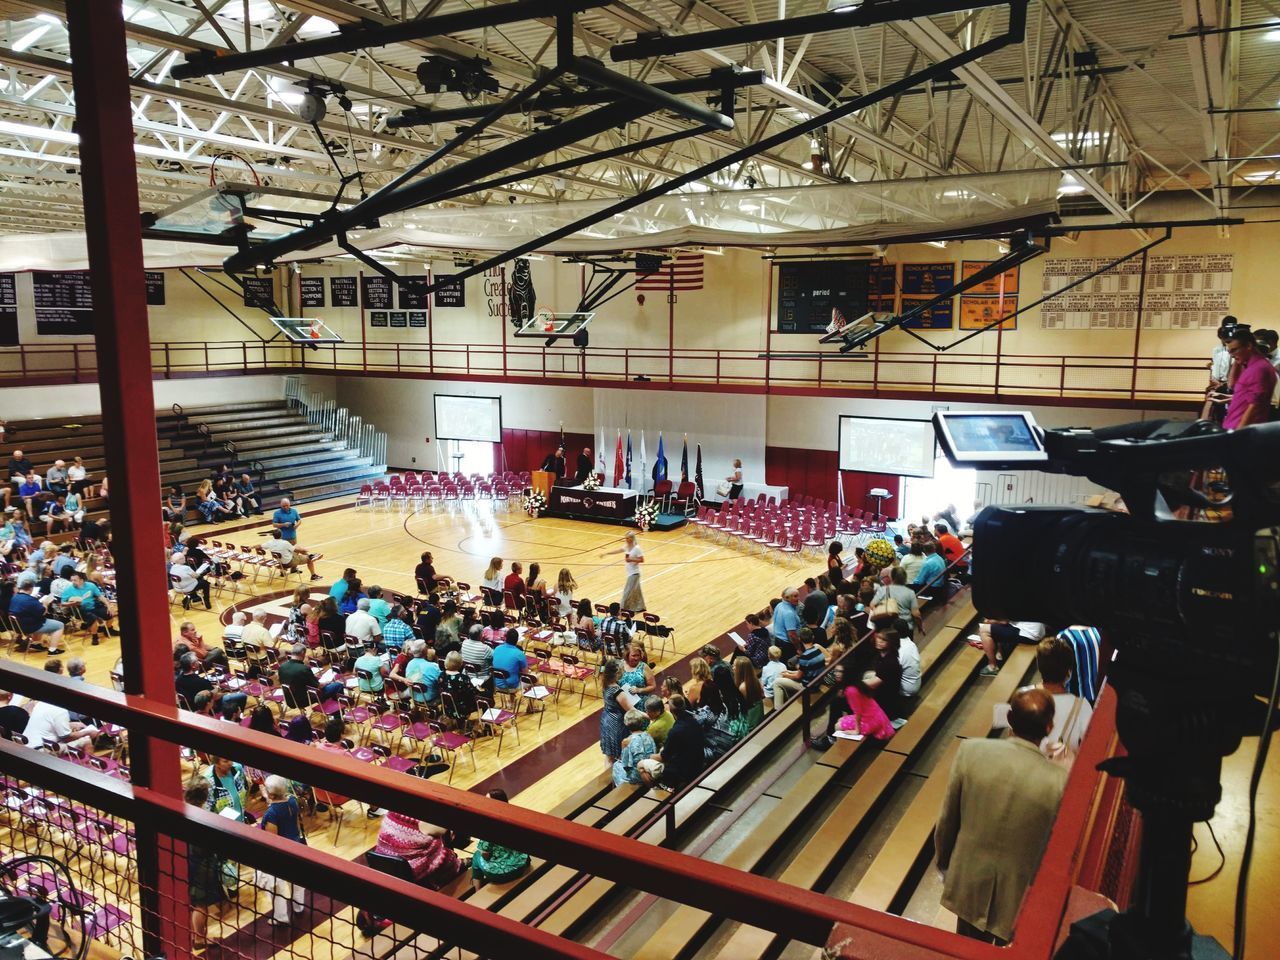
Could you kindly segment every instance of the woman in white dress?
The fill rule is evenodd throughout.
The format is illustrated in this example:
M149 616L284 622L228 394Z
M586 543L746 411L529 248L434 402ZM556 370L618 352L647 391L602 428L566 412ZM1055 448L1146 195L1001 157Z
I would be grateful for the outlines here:
M624 555L627 578L625 582L620 603L623 609L639 612L647 610L640 584L640 566L645 560L643 551L639 548L635 532L628 532L624 538L624 547L600 554L601 557L620 553Z

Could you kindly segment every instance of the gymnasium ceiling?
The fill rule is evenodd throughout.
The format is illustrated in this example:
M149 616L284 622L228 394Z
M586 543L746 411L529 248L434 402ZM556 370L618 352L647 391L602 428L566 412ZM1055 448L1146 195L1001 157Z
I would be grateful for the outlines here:
M1030 0L1025 42L999 50L950 78L927 83L679 189L680 194L761 193L746 221L767 218L769 208L830 201L833 184L877 182L891 207L895 181L909 181L914 203L924 204L922 181L935 201L964 199L973 184L1036 169L1069 216L1118 221L1141 219L1156 195L1179 190L1199 218L1227 216L1233 204L1257 204L1248 191L1280 180L1280 26L1215 33L1215 28L1280 23L1280 0ZM554 21L539 19L176 82L169 73L190 54L252 50L324 37L349 24L382 25L483 7L477 0L130 0L125 3L133 92L138 176L144 210L161 211L208 187L212 168L222 180L256 176L277 208L317 212L338 190L339 178L321 136L344 174L359 173L346 195L371 192L455 136L460 121L393 129L386 122L409 108L450 109L471 105L459 93L425 94L415 72L425 56L484 57L503 97L527 85L557 55ZM1000 33L1009 22L1006 6L613 63L609 48L651 31L679 35L818 13L847 4L842 0L627 0L585 10L574 17L573 52L650 83L694 77L731 65L764 72L764 82L738 90L734 129L702 133L551 174L539 173L545 165L695 127L673 113L657 112L521 165L520 181L421 210L424 219L489 204L533 220L555 203L574 208L630 196L733 150L788 129L835 103L876 88ZM77 231L81 224L74 104L61 0L0 0L0 234ZM509 115L437 164L446 167L543 130L545 116L533 111ZM347 112L331 98L318 131L297 116L304 86L317 80L341 83L352 104ZM405 230L419 226L409 212L382 224ZM552 114L561 124L590 106ZM705 104L707 93L684 97Z

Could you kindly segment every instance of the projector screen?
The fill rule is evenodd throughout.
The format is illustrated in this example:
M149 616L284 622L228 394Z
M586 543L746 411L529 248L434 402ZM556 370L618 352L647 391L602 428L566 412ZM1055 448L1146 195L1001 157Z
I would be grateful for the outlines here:
M839 416L839 470L894 474L915 477L933 477L935 461L935 434L931 421L849 416Z
M501 397L448 395L434 394L435 424L437 439L445 440L502 442Z

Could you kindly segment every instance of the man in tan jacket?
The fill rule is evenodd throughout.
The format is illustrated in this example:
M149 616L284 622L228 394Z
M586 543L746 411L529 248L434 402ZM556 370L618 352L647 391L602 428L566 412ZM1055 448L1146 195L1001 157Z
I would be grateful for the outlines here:
M958 916L957 933L1002 945L1010 941L1023 896L1034 877L1053 826L1068 772L1044 757L1038 746L1053 724L1054 704L1052 696L1037 688L1023 688L1010 699L1011 738L967 740L958 750L935 832L936 862L945 875L942 905Z

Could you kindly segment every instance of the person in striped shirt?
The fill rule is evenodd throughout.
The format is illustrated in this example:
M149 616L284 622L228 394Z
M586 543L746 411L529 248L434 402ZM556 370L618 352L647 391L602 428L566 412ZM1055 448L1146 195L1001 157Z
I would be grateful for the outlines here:
M1068 645L1073 653L1075 665L1066 683L1067 691L1086 700L1091 705L1095 703L1100 691L1101 677L1101 636L1096 627L1082 625L1071 625L1060 631L1056 636Z

